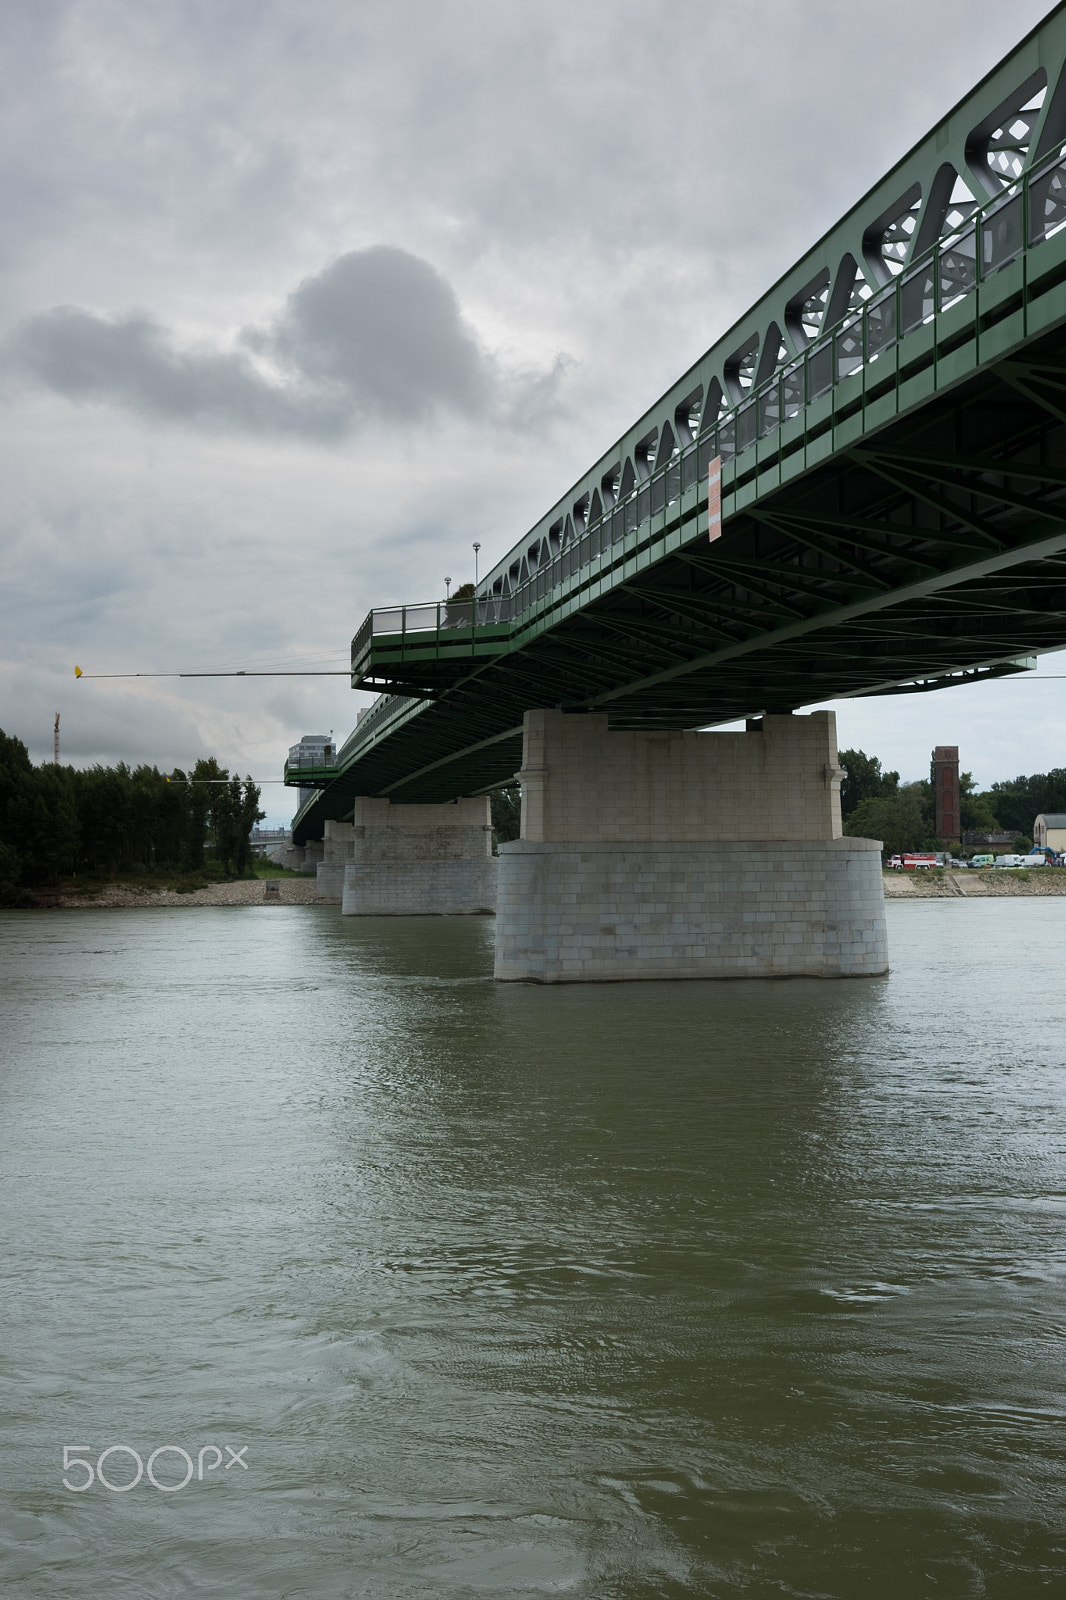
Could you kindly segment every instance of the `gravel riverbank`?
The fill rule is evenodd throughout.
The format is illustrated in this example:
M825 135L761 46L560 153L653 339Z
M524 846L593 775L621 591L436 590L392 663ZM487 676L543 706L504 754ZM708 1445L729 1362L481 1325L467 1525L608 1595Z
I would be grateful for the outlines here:
M39 891L37 897L39 905L61 909L110 908L150 908L162 906L188 907L193 906L242 906L266 904L296 905L321 903L316 896L316 879L309 877L292 879L274 878L249 880L213 885L187 893L170 890L137 890L124 885L112 885L89 894L53 894Z
M1018 872L994 869L980 870L890 870L883 873L885 898L918 898L1045 897L1066 895L1066 869L1038 868L1032 870L1022 869Z
M95 907L132 909L165 906L242 906L268 904L299 905L328 903L317 897L315 878L249 880L211 886L188 893L165 890L140 891L123 885L109 886L90 895L38 893L39 905L63 909ZM1024 874L1007 871L887 871L883 874L885 898L957 898L1066 896L1066 869L1036 869Z

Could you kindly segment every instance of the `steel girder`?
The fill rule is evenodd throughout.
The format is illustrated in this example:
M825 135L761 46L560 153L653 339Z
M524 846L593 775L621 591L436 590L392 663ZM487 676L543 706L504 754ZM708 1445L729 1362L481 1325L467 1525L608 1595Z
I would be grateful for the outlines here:
M677 551L580 608L519 650L437 680L430 700L406 706L406 720L360 757L326 795L310 804L300 826L313 830L319 814L342 814L356 793L386 794L398 801L440 800L497 786L512 777L520 761L522 713L539 705L607 713L614 727L657 728L702 725L906 686L923 689L1011 670L1003 663L1066 644L1066 425L1042 385L1023 392L1015 361L990 370L728 519L723 536L713 544L697 530ZM1046 339L1025 367L1066 378L1066 329ZM400 681L406 693L426 693L427 683Z

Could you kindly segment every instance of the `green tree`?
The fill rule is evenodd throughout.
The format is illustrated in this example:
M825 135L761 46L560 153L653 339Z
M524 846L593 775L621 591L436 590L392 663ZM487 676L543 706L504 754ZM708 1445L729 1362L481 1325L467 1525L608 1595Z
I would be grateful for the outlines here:
M252 782L250 776L246 775L238 810L238 838L236 860L236 870L242 877L246 873L251 855L251 834L255 824L264 819L266 814L260 807L261 789Z
M998 818L1003 829L1031 837L1036 816L1048 812L1059 813L1066 812L1066 768L1056 768L1045 774L1023 775L1010 780L994 783L982 798L986 799Z
M215 789L212 810L212 816L215 854L226 873L233 873L238 850L241 798L241 787L239 778L235 776Z
M863 800L849 815L842 829L847 836L880 839L886 854L932 847L933 842L929 837L930 830L918 783L903 786L895 796L881 798L871 797Z
M202 872L206 846L216 843L218 802L218 792L228 778L228 772L220 767L214 758L201 758L195 765L186 785L188 796L183 863L187 871Z
M10 844L0 837L0 906L10 907L28 902L30 898L28 891L22 886L23 864L20 854Z
M883 772L879 758L869 756L863 751L850 749L840 752L839 760L846 773L841 785L841 815L846 818L865 800L890 798L897 793L899 785L899 772Z
M961 773L960 778L960 819L963 832L988 832L999 831L1000 824L990 802L989 795L976 793L976 782L971 773Z
M492 826L496 843L508 842L520 838L521 806L521 790L516 783L492 792L490 797Z

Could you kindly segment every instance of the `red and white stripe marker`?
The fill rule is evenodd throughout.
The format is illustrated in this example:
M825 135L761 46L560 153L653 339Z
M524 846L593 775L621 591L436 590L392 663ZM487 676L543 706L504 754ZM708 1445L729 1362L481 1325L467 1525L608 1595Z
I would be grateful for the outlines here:
M708 490L708 531L709 541L713 542L721 536L721 474L722 462L720 457L716 457L709 463Z

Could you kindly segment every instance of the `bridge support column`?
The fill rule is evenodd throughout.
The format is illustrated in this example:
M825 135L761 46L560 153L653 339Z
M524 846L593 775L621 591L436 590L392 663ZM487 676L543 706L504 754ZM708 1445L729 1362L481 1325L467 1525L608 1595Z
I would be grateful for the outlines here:
M330 820L324 823L323 858L316 866L316 895L319 900L331 904L342 904L345 868L354 860L354 827L352 823Z
M344 873L342 912L347 915L448 915L495 912L497 861L493 854L489 797L425 805L393 804L387 799L360 797L355 800L353 818L353 856Z
M764 716L742 733L609 732L607 717L534 710L524 717L522 839L501 846L495 975L499 980L549 982L784 976L858 976L885 972L888 967L879 843L841 836L838 766L834 714Z
M301 871L305 868L306 856L306 850L304 846L289 844L279 846L268 854L268 859L278 865L293 871Z

